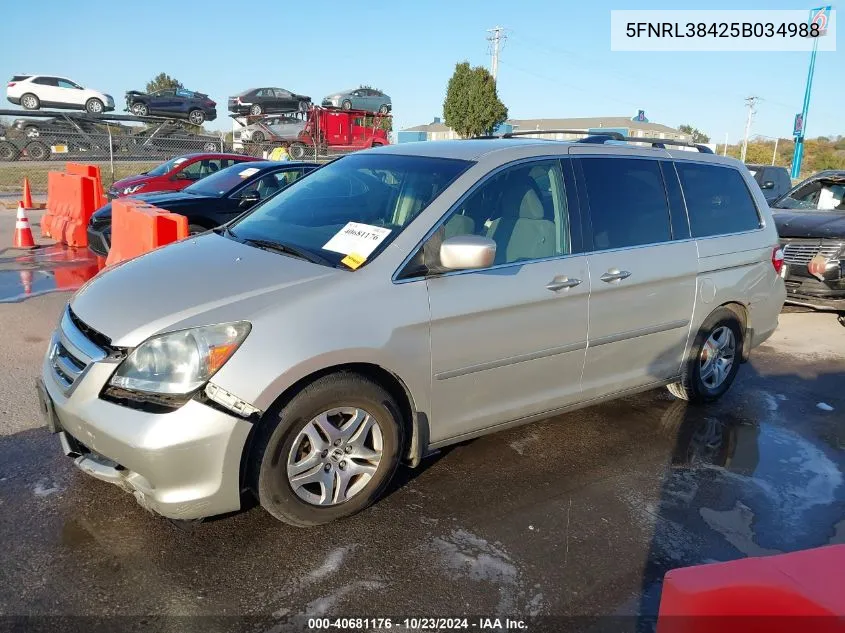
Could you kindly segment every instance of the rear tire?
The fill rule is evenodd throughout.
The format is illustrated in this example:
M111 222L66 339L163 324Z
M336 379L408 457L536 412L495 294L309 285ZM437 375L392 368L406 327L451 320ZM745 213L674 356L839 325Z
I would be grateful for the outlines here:
M33 141L26 146L27 155L31 160L38 161L48 160L50 156L50 147L39 141Z
M195 109L190 111L188 117L191 124L199 126L205 122L205 113L201 110Z
M0 162L10 162L16 160L20 154L19 150L11 143L4 141L0 141Z
M379 107L378 112L383 115L387 115L389 111L389 109L388 105L384 104L383 104Z
M390 394L379 385L361 376L349 373L339 373L325 376L308 385L283 406L270 409L258 430L250 459L250 484L262 507L279 520L298 527L316 526L357 513L369 506L382 494L398 466L403 446L403 427L398 407ZM352 418L344 417L347 410L351 416L360 414L363 420L349 438L332 440L344 431L323 423L320 428L330 428L331 436L315 431L317 420L333 422L332 411L344 410L344 415L335 417L341 427L352 422ZM329 483L291 483L292 479L312 476L311 472ZM372 457L362 457L366 451Z
M31 93L25 93L21 98L20 103L22 107L28 110L36 110L40 109L40 102L39 98L35 95Z
M741 360L744 341L744 334L742 326L735 312L727 308L719 307L707 318L699 330L684 362L680 381L666 386L669 392L677 398L699 404L716 401L729 389L737 374Z
M249 111L250 115L257 116L262 114L263 112L262 108L260 104L254 104L250 107Z
M104 105L102 101L96 98L92 98L87 101L85 105L85 109L88 113L99 114L103 113L105 109Z

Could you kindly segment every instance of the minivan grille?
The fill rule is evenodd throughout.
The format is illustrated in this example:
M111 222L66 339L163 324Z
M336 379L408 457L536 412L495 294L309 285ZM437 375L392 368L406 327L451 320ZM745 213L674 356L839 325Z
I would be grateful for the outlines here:
M63 316L58 329L53 336L48 353L48 361L54 378L67 394L92 363L102 360L108 355L109 347L104 348L103 344L108 342L108 338L89 327L76 316L68 306Z
M835 259L843 247L843 243L837 243L812 241L810 242L789 242L784 245L784 262L793 265L807 265L816 255L820 254L829 259Z

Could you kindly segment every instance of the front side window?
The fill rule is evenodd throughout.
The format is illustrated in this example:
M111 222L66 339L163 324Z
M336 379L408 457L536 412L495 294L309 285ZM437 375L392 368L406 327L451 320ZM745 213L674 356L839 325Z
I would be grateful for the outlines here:
M684 195L688 212L692 237L698 238L753 230L760 227L760 219L751 194L738 170L730 167L689 162L675 162Z
M669 210L663 180L658 161L647 159L619 158L581 158L581 165L591 218L594 250L605 250L666 242L671 239Z
M58 87L62 88L71 89L77 89L80 87L78 86L72 82L66 80L60 79L56 82L58 83Z
M429 239L425 246L425 265L431 271L439 268L439 247L444 240L463 235L477 235L492 239L497 244L494 265L515 263L552 257L571 253L569 218L562 175L559 162L554 159L509 167L488 179L460 204L442 225Z
M364 153L350 155L329 164L297 182L229 227L237 239L271 241L313 253L337 266L348 255L361 255L367 260L372 260L398 235L459 175L472 163L465 161L427 157Z

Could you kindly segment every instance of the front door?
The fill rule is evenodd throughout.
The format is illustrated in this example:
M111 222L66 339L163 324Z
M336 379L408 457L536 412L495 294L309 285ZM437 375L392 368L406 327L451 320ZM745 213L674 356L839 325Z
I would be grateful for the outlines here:
M582 384L585 400L662 381L678 375L689 331L694 302L698 262L695 242L690 240L685 217L681 223L671 216L660 161L648 158L628 158L591 155L576 160L579 190L589 221L586 227L592 242L588 263L592 282L590 304L590 335ZM666 161L673 179L677 182L671 162ZM672 204L672 211L682 215L683 209Z
M432 407L431 442L437 442L570 404L578 399L587 338L587 311L590 289L586 257L580 253L580 232L574 241L570 229L570 201L560 161L549 159L515 164L492 175L460 204L426 244L427 257L437 260L441 241L452 237L469 234L491 237L497 245L496 263L489 269L451 272L427 278L431 315Z

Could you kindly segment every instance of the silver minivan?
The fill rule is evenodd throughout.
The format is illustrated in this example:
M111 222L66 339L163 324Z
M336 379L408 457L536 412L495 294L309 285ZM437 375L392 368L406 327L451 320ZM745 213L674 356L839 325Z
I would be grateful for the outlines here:
M170 518L192 519L238 510L245 494L253 494L274 517L297 526L316 525L363 510L381 494L402 460L412 467L440 447L598 402L666 385L676 397L704 403L723 396L751 351L774 332L785 296L778 237L763 195L741 162L707 153L587 139L571 143L516 138L409 143L355 153L324 166L230 224L133 259L97 276L72 298L49 345L38 386L47 423L80 470L129 490L143 506Z

